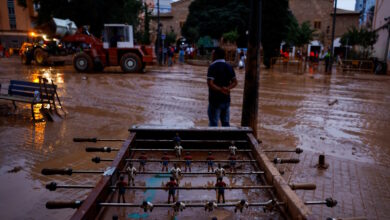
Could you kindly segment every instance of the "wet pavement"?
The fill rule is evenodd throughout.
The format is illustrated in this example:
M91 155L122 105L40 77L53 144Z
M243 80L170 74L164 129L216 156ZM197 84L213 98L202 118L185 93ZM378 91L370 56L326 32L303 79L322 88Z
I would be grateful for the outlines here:
M152 66L147 68L145 74L122 74L119 68L107 68L104 73L90 74L76 73L70 65L54 67L24 66L16 58L0 59L0 73L1 93L5 93L10 79L36 81L40 75L52 80L58 85L58 93L68 114L64 121L32 124L29 105L18 103L18 109L13 111L12 102L0 100L0 213L0 219L68 219L75 210L46 210L45 203L49 200L71 200L84 198L88 191L68 190L50 192L44 188L44 184L54 181L70 184L94 184L98 177L89 175L65 176L42 176L39 171L45 167L71 167L75 169L103 169L105 164L94 164L89 161L94 156L83 151L86 144L72 143L74 136L127 138L127 129L134 124L150 124L196 126L207 126L207 86L205 81L206 67L197 67L186 65L176 65L172 68ZM280 169L286 171L285 178L291 182L316 182L317 191L297 192L306 200L317 200L332 196L339 201L339 205L332 209L322 206L311 207L316 219L328 217L349 217L364 216L370 219L386 219L390 214L390 139L388 133L390 126L390 77L361 73L338 73L327 75L311 69L302 75L294 71L285 73L276 69L261 71L258 136L266 149L301 147L306 151L299 156L302 162L297 165L277 165ZM240 126L244 71L237 71L239 85L232 93L231 123ZM328 170L317 170L318 153L326 153L326 162L330 164ZM298 157L294 154L269 154L269 157ZM108 143L97 143L96 146L104 146Z

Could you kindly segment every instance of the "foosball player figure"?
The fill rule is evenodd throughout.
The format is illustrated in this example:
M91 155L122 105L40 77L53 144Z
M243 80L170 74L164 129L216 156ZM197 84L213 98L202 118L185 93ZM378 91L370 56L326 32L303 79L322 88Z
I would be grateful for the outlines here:
M179 133L176 133L174 138L173 139L175 145L177 144L175 143L181 142L181 137L180 139Z
M120 198L124 199L123 200L123 203L127 202L125 200L125 193L127 184L124 180L124 177L122 176L120 176L120 178L116 185L118 189L118 198L117 202L120 203Z
M245 200L243 199L235 205L235 207L234 211L237 212L237 210L240 210L241 214L242 213L244 208L248 208L249 207L249 203Z
M145 172L145 167L147 159L146 154L145 152L142 152L140 157L138 158L140 162L138 163L140 163L139 166L139 172Z
M167 173L168 171L168 164L170 159L169 158L167 152L164 152L164 154L162 158L161 157L162 163L162 172L164 172L164 169Z
M180 142L177 142L175 145L174 149L176 154L176 157L180 159L181 157L181 153L182 155L183 148L180 144Z
M220 199L222 196L222 200L224 204L225 202L225 197L224 195L226 184L227 183L223 182L223 178L221 177L222 178L218 178L217 183L215 185L217 192L217 202L220 203Z
M173 200L174 203L175 201L175 194L176 188L178 185L174 178L172 177L170 177L170 180L167 184L166 182L166 187L168 190L168 205L170 202L171 196Z
M185 162L185 172L187 172L187 167L189 170L189 172L191 172L191 168L192 156L191 157L190 152L186 152L186 154L184 158Z
M227 159L229 160L230 172L236 172L236 161L237 159L235 155L234 154L230 154L229 158Z
M172 206L172 207L174 210L174 212L177 212L182 211L186 208L185 203L177 201L178 202L175 202Z
M220 165L222 164L218 164L218 166L215 170L215 173L218 181L219 178L223 178L224 177L226 173L225 174L225 169Z
M177 164L175 162L174 167L171 168L170 172L172 175L172 176L179 185L179 179L181 175L182 175L181 170L178 166L177 168Z
M141 208L145 211L143 212L148 212L148 211L152 212L154 207L154 206L151 202L145 201L143 201L142 205L139 207Z
M212 201L207 201L205 205L205 211L209 211L210 212L214 210L216 207L217 209L217 203Z
M127 166L126 171L128 175L128 184L130 187L131 183L133 187L134 185L135 187L134 178L137 172L136 168L134 167L132 163L129 163L128 168Z
M206 158L208 167L208 171L209 173L211 169L211 172L214 172L214 168L213 167L215 158L214 157L213 155L212 157L212 152L208 152L208 157Z
M236 155L237 147L236 148L235 143L233 140L231 143L231 147L230 145L229 148L230 154Z

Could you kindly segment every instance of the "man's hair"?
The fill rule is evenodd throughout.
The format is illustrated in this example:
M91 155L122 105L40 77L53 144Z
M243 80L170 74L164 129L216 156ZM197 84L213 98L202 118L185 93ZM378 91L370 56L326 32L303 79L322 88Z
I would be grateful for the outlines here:
M214 49L214 58L215 60L220 59L225 59L225 53L224 49L223 49L219 47L218 47Z

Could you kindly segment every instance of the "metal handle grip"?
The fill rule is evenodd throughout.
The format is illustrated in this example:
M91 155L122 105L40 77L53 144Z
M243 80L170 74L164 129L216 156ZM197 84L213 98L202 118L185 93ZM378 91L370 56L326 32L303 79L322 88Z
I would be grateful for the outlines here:
M301 161L298 159L290 158L292 159L283 159L282 158L281 163L298 163Z
M101 160L100 157L94 157L93 159L92 157L92 162L99 163L100 163Z
M94 138L73 138L73 141L76 142L97 142L97 138L96 137Z
M87 147L85 148L86 152L109 152L107 153L111 152L112 149L109 147L105 147L101 148L97 147Z
M311 183L296 183L294 184L290 184L291 189L294 190L314 190L316 189L316 185Z
M72 175L72 170L71 168L61 169L51 169L45 168L43 169L42 169L41 173L44 175Z
M46 204L46 208L49 209L55 209L72 208L79 208L82 203L82 201L77 201L77 200L75 201L48 201Z

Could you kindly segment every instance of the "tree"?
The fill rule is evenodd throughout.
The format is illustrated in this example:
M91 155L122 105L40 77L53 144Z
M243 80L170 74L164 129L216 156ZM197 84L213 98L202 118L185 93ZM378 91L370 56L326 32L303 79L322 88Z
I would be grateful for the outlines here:
M71 1L65 0L58 0L54 1L50 0L36 0L40 4L40 8L38 11L38 24L41 25L50 21L53 17L65 19L67 18L73 20L77 26L81 26L86 25L90 26L90 30L95 36L100 36L104 23L126 23L132 25L137 32L138 26L138 17L141 11L142 3L140 0L119 0L115 1L103 0L75 0Z
M174 45L176 42L177 35L176 34L172 29L170 32L166 32L165 34L166 36L165 41L165 45L167 46Z
M286 37L288 32L288 28L291 22L292 16L288 9L288 0L280 0L276 1L263 1L262 31L263 60L265 67L269 68L271 64L271 58L279 55L279 48L281 43Z
M150 25L151 15L152 11L150 10L149 9L147 4L145 2L142 8L144 16L143 23L143 30L140 30L139 33L140 37L139 41L143 44L147 44L147 45L151 43L150 40Z
M361 28L360 30L354 27L353 27L349 29L347 33L346 33L341 37L340 42L342 46L360 46L360 51L362 54L362 58L363 58L367 59L371 54L373 47L377 40L378 36L375 31L371 31L365 28Z
M209 36L214 39L220 39L224 33L227 33L236 29L240 36L238 40L244 45L246 44L245 33L248 28L249 16L249 0L215 0L211 1L207 0L194 0L189 7L189 14L185 23L182 29L182 35L192 42L197 42L200 36Z
M212 0L194 0L189 7L189 14L185 23L182 29L182 35L192 42L197 42L200 36L209 36L214 39L220 39L223 34L232 31L237 30L239 36L236 42L239 47L247 47L247 30L249 30L249 19L250 9L249 0ZM290 22L290 18L288 8L288 0L279 0L277 1L263 1L262 22L262 41L264 56L264 63L268 68L270 65L270 58L279 55L279 47L282 40L286 38Z
M236 43L236 42L239 37L239 35L237 29L234 30L226 33L225 32L222 36L224 41L226 41L232 43Z

